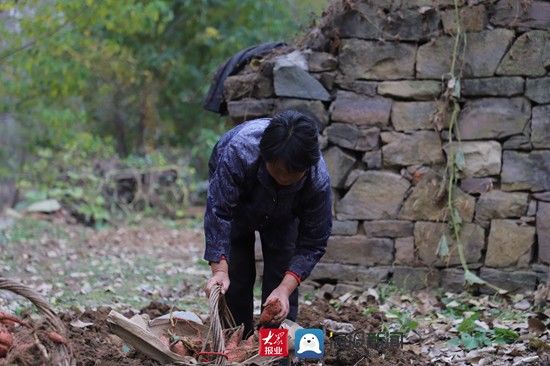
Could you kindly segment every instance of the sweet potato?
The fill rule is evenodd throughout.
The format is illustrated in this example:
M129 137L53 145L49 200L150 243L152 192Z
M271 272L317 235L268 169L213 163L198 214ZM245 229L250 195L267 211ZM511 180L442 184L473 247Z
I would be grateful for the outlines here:
M0 325L5 325L8 329L12 330L15 328L16 324L25 325L26 325L26 323L17 317L13 315L4 312L0 312Z
M183 340L179 340L170 346L170 350L175 353L181 356L189 356L189 352L182 341Z
M244 329L244 327L240 326L242 327L237 328L229 338L226 347L225 347L227 351L232 350L238 348L239 345L243 335Z
M67 342L67 340L63 336L58 333L54 331L50 331L46 333L47 337L53 342L59 344L66 344Z
M249 357L249 353L246 349L242 349L236 348L238 349L234 349L230 352L227 352L228 360L230 362L234 362L239 363L245 360Z
M282 308L282 305L278 299L276 300L271 302L266 305L261 313L259 321L260 325L276 323L275 319L274 318L277 314L281 312Z
M13 338L12 334L8 332L8 331L2 328L0 328L0 357L3 357L2 358L6 356L9 350L13 345Z
M246 339L240 343L238 347L227 351L228 361L233 362L239 363L244 361L253 355L257 353L258 349L254 333Z
M244 348L248 349L252 349L256 348L256 341L254 333L241 343L241 346Z
M2 358L6 357L9 349L3 345L0 344L0 358Z
M184 337L183 336L182 341L185 347L189 350L191 354L198 352L202 349L203 339L199 336L195 336L197 337Z

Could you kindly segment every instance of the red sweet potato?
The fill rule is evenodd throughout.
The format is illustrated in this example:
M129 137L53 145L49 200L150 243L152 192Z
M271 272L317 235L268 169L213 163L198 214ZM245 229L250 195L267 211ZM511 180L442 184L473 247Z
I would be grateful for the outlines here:
M13 315L4 312L0 312L0 325L4 325L5 326L9 329L14 329L16 325L17 324L26 325L26 323L17 317Z
M237 330L233 332L234 333L230 336L225 348L228 351L238 348L239 344L242 339L243 334L244 330L244 327L240 326L242 327L237 328Z
M245 340L241 343L241 346L248 349L252 349L256 348L256 341L254 333Z
M189 352L183 343L182 340L178 340L178 341L171 345L170 348L171 351L181 356L188 356L189 354Z
M263 310L260 316L259 322L261 325L264 324L276 323L277 322L273 319L277 314L281 312L282 308L282 305L278 299L276 300L271 302L266 305Z
M230 362L234 362L239 363L247 359L249 354L246 349L242 349L236 348L238 349L234 349L230 352L227 352L228 360Z
M0 344L0 358L2 358L6 357L8 352L9 348L5 347L4 345Z
M13 337L11 333L10 333L6 330L2 328L0 328L0 357L5 357L7 354L9 350L13 345Z
M50 331L46 333L47 337L53 342L59 344L66 344L67 342L67 340L63 336L58 333L54 331Z
M228 361L233 362L239 363L244 361L253 355L257 353L258 349L257 345L255 341L255 337L254 334L247 339L241 342L237 348L234 348L227 351ZM241 335L242 338L242 332Z

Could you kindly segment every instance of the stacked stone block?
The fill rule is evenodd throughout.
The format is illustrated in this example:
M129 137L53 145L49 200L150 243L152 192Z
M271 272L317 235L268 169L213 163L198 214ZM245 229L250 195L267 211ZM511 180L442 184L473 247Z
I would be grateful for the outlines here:
M415 289L427 286L441 286L453 290L462 290L463 274L456 245L449 239L450 257L441 260L436 254L440 237L445 233L450 239L446 193L441 188L447 153L455 142L448 143L447 121L434 118L444 105L440 100L448 79L456 25L453 1L411 0L364 0L333 3L318 27L303 38L301 46L248 65L242 72L226 79L225 94L230 116L235 122L272 114L281 109L292 108L310 112L319 120L320 140L331 176L334 195L334 224L326 255L311 275L311 279L321 281L359 282L369 286L391 278L397 285ZM458 132L466 165L461 175L455 201L462 220L462 238L467 265L484 279L510 290L533 289L546 279L550 256L550 3L546 1L489 1L459 2L462 27L466 32L467 42L459 50L461 57L456 67L462 71Z

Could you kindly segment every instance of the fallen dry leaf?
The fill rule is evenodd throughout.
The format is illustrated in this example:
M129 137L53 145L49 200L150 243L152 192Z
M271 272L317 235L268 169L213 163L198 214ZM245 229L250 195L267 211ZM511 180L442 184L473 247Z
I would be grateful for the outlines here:
M529 332L534 334L538 336L545 332L546 328L545 324L539 319L535 317L532 317L528 319L528 326Z

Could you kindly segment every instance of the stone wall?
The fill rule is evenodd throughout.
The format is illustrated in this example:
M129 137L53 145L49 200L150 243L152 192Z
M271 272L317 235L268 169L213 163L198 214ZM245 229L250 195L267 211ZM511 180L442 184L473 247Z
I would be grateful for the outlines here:
M442 286L450 290L462 290L463 274L455 244L449 242L451 255L443 261L436 254L441 234L448 233L446 192L440 188L449 148L445 119L438 119L442 106L441 97L446 87L456 27L452 0L364 1L333 2L323 18L294 48L252 62L241 72L225 80L225 94L230 117L236 122L267 115L286 108L308 111L318 117L324 156L329 167L334 193L334 228L326 254L309 279L321 282L360 283L366 286L390 279L399 286L414 288ZM469 267L483 278L507 289L535 289L538 283L546 281L550 255L550 1L459 1L462 25L467 33L467 42L458 66L462 70L459 129L466 166L460 179L456 202L463 224L462 238Z

